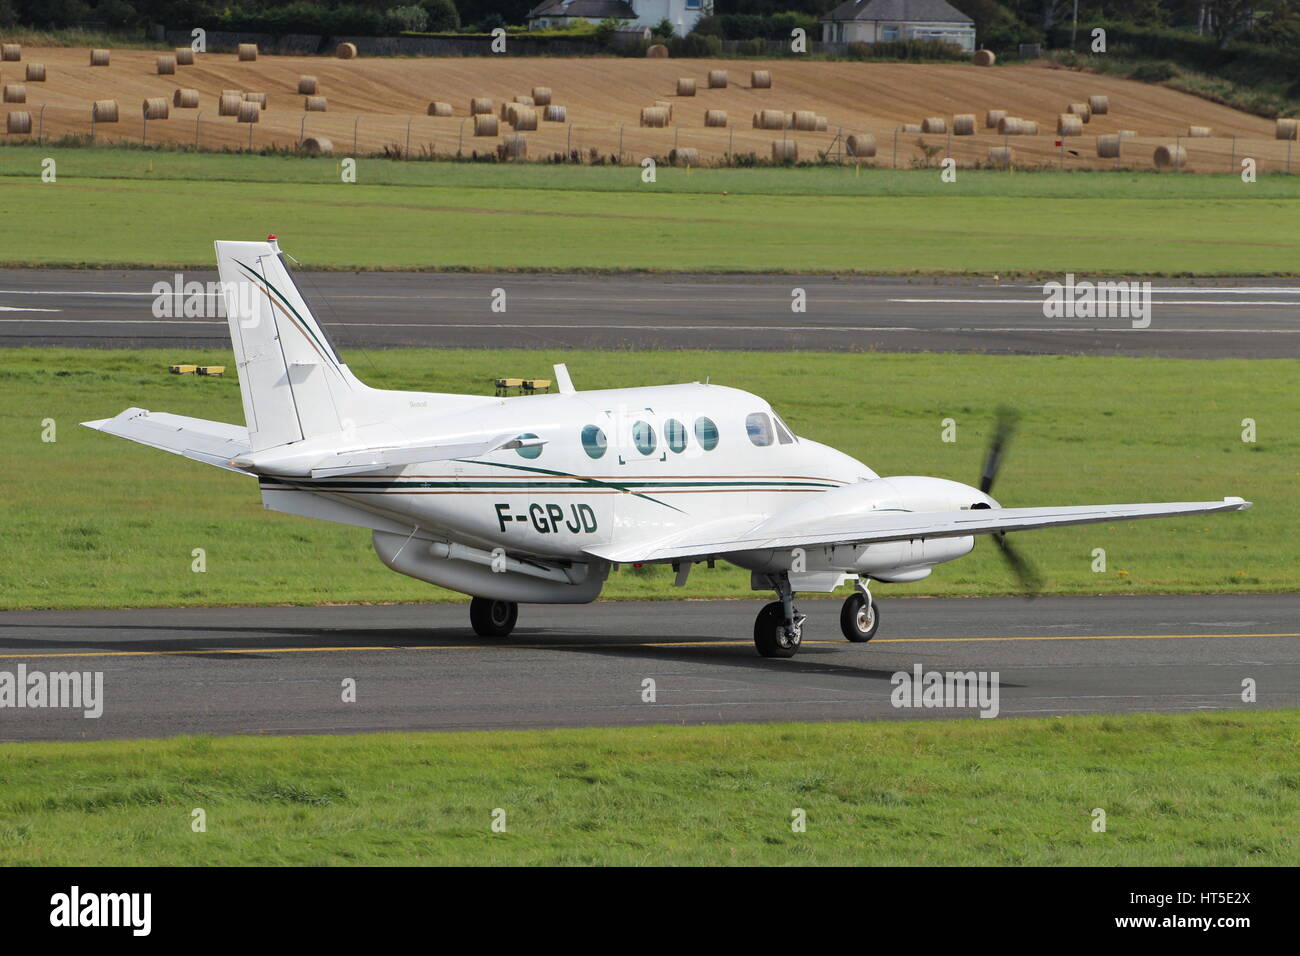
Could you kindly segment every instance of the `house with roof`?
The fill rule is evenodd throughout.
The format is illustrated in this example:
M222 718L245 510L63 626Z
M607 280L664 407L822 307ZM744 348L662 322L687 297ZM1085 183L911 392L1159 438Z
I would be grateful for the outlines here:
M673 24L677 35L683 36L691 32L700 18L711 11L713 0L543 0L540 4L530 11L527 18L530 29L568 26L578 22L598 23L607 19L621 20L623 28L653 28L666 19Z
M943 0L846 0L822 18L823 43L871 43L904 40L934 40L951 42L968 52L976 50L974 20Z

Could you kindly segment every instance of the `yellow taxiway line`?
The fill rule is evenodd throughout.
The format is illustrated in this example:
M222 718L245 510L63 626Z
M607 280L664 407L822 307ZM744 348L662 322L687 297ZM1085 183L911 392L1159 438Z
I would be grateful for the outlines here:
M510 643L487 643L464 645L375 645L308 647L270 647L169 650L46 652L23 654L0 654L0 660L25 660L59 658L121 657L317 653L377 651L460 650L536 650L559 649L612 650L632 647L661 648L748 645L747 639L730 640L639 642L514 644ZM1280 633L1243 633L1047 636L900 638L875 639L872 644L915 643L972 643L995 642L1125 640L1288 638L1300 637L1300 632ZM813 640L802 642L808 645L845 644L839 640Z

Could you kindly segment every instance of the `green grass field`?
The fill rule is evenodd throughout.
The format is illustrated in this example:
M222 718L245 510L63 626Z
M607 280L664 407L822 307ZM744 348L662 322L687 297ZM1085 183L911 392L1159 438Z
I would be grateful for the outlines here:
M341 183L335 160L114 149L3 147L0 154L7 221L22 223L21 235L0 253L0 265L212 267L211 240L278 234L297 259L314 268L726 271L943 274L1296 275L1300 258L1300 179L1276 175L1248 185L1231 176L1092 173L962 171L956 183L941 183L936 170L771 169L659 170L657 184L642 184L639 167L503 166L360 159L356 183ZM58 162L58 181L41 182L41 160L48 155ZM113 224L113 242L104 242L104 224Z
M973 483L978 476L995 407L1007 401L1023 410L1023 426L994 494L1008 506L1247 497L1257 505L1246 513L1026 532L1017 539L1057 593L1188 593L1295 590L1300 556L1294 488L1300 473L1300 411L1293 393L1300 362L1282 360L1196 362L1123 358L799 353L795 356L690 352L385 351L357 354L344 350L358 374L373 386L490 394L494 375L547 376L550 361L566 360L579 388L704 380L745 388L768 398L799 433L856 455L882 474L930 474ZM464 600L389 571L373 556L367 531L266 512L252 480L78 427L80 421L110 417L130 405L229 422L243 422L236 380L170 376L165 367L173 361L234 365L222 351L107 351L48 349L0 350L0 440L7 451L0 493L5 533L0 539L0 608L91 607ZM698 569L685 589L672 588L667 568L621 569L610 578L606 598L749 597L748 573L719 564L717 570ZM969 557L941 567L919 584L878 586L880 595L980 595L1014 593L1015 584L986 540ZM941 421L950 416L959 423L956 443L941 442ZM191 551L201 546L207 553L207 572L191 572ZM1243 418L1256 419L1258 442L1241 441ZM1092 572L1092 550L1107 551L1107 571ZM56 421L57 442L42 442L42 421Z
M1300 864L1300 774L1296 773L1300 714L1267 712L848 724L792 724L280 738L184 738L168 741L8 744L0 776L0 865L666 864L1227 866ZM1092 832L1095 808L1106 811L1106 833ZM806 812L806 833L791 830L796 808ZM191 829L194 809L206 813L206 833ZM506 832L492 832L492 814L504 810Z

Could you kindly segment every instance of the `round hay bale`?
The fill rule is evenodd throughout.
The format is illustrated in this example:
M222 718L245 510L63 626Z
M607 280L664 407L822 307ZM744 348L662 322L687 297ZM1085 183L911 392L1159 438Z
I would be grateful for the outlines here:
M728 87L728 75L726 70L710 70L708 76L708 87L711 89L723 89Z
M220 96L234 96L240 98L242 101L242 91L237 89L224 89L220 92Z
M866 158L875 156L877 151L875 136L869 134L850 134L846 141L847 150L850 156Z
M267 94L264 92L245 92L242 97L244 101L257 103L261 110L267 109Z
M790 119L790 128L801 131L815 131L817 118L815 112L806 110L797 110L792 113Z
M152 97L143 100L142 107L142 114L145 119L154 120L168 119L170 110L168 102L165 97Z
M193 65L195 61L194 50L189 47L175 48L174 55L178 65Z
M318 96L309 96L305 97L304 106L305 111L318 112L327 111L327 97L316 95Z
M26 92L25 85L21 84L7 84L3 86L3 102L8 103L26 103Z
M986 110L985 123L985 128L992 129L999 129L999 125L1003 118L1007 116L1006 110L998 109Z
M191 109L199 107L200 96L198 91L194 89L179 88L174 91L173 98L173 106L177 108Z
M1109 111L1109 100L1107 95L1091 95L1089 98L1089 107L1092 114L1097 115L1106 115Z
M1061 136L1077 136L1082 135L1083 119L1075 114L1067 113L1058 115L1057 134Z
M976 130L976 119L974 114L956 114L953 119L953 133L958 136L969 135L974 135Z
M1117 134L1107 135L1098 136L1096 146L1098 158L1119 158L1121 153L1121 137Z
M478 137L487 136L495 137L498 133L498 121L497 117L489 113L483 114L481 113L474 116L474 135Z
M662 44L653 44L646 50L646 58L668 58L670 55L668 48Z
M491 98L485 97L475 97L470 100L470 115L492 114L493 110Z
M1276 122L1275 138L1278 140L1297 140L1300 136L1300 120L1289 118L1278 118Z
M990 166L1005 167L1010 165L1013 159L1013 151L1011 147L1007 146L998 146L989 148L988 152L987 161Z
M549 104L544 108L543 119L548 122L557 122L562 123L567 122L567 109L564 105Z
M35 63L28 63L25 69L25 78L26 82L46 82L46 69L43 64Z
M358 48L354 43L348 42L342 42L336 48L336 57L340 59L349 60L358 57Z
M533 105L540 106L546 106L551 104L552 100L552 91L550 87L536 86L532 88L532 97Z
M174 54L159 55L156 59L156 71L158 75L174 75L176 71L177 65L176 59Z
M518 104L511 102L503 102L500 106L497 114L499 119L506 122L510 122L515 110L518 108Z
M1206 138L1211 136L1211 128L1202 126L1190 126L1188 130L1188 137L1193 138Z
M680 97L692 97L696 95L696 81L692 78L678 78L676 88L676 95Z
M673 118L673 105L671 101L665 100L656 100L653 105L660 108L667 110L669 121L671 122Z
M727 115L725 111L716 109L710 109L705 111L704 120L705 127L725 127L727 124Z
M1091 116L1091 109L1088 103L1071 103L1067 108L1067 112L1079 117L1084 124L1090 122Z
M921 124L912 124L906 123L901 126L901 132L910 134L914 133L918 134L922 132L922 128Z
M110 65L110 51L107 49L92 49L90 52L90 65L93 67L106 67Z
M117 123L119 116L118 104L116 100L98 100L92 104L92 118L95 123Z
M1022 135L1035 136L1039 134L1039 127L1037 121L1020 119Z
M940 117L930 117L923 120L921 126L921 132L926 133L946 133L947 129L947 121Z
M510 119L510 125L516 130L530 131L537 129L538 118L536 109L529 106L517 105Z
M312 75L300 75L298 83L297 91L299 95L314 95L318 94L319 86L317 77Z
M260 104L255 101L251 101L245 100L240 103L237 115L237 122L242 123L259 123L261 108Z
M451 104L446 102L436 101L429 103L426 114L430 116L447 117L453 116L453 108Z
M241 94L235 93L223 92L219 98L218 103L218 116L237 116L241 105L243 101Z
M502 160L523 159L527 157L527 146L526 137L518 133L506 135L497 146L497 157Z
M991 51L986 49L982 49L975 52L972 58L973 65L981 67L989 67L993 66L996 60L996 55Z
M322 136L306 137L301 144L302 151L310 155L330 155L333 151L333 143L329 138Z
M1161 145L1155 149L1153 156L1153 162L1156 168L1160 169L1171 168L1182 168L1186 162L1186 149L1180 145Z
M14 135L30 135L32 128L32 118L30 113L25 111L13 111L8 113L6 120L6 133Z
M674 166L697 166L699 162L699 156L698 149L685 147L683 148L675 148L670 151L669 156L670 164Z
M1117 133L1121 140L1135 139L1137 136L1136 130L1120 129Z
M237 57L240 62L249 62L256 61L258 56L258 49L257 44L249 43L239 43L237 49Z
M651 127L655 128L666 127L669 123L668 112L664 107L642 107L640 118L640 125L643 127Z
M14 43L5 43L0 46L0 61L7 61L14 62L21 61L21 45Z
M772 160L776 163L791 163L797 161L798 155L797 143L793 140L781 140L772 142Z
M828 121L827 117L818 115L816 118L815 130L819 132L824 132L828 130Z
M751 72L751 79L750 83L751 89L771 89L772 85L772 81L770 71L764 70L756 70Z
M517 95L514 99L514 103L526 106L535 106L536 104L533 97L526 95Z
M1016 117L1003 116L999 120L996 128L998 133L1002 135L1024 135L1024 121Z

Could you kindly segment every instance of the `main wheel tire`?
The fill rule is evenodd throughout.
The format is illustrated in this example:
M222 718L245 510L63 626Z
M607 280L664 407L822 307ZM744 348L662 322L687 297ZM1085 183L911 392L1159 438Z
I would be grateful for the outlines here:
M874 637L879 625L879 615L876 601L872 599L869 604L861 593L854 593L843 603L840 618L842 632L849 642L862 643L868 642Z
M801 644L801 628L796 628L793 638L786 635L784 625L784 607L782 601L775 601L764 606L757 615L754 626L754 641L759 654L764 657L777 658L792 658Z
M504 637L509 635L514 628L518 617L518 604L514 602L479 598L473 598L470 607L470 617L472 626L476 634L483 637Z

